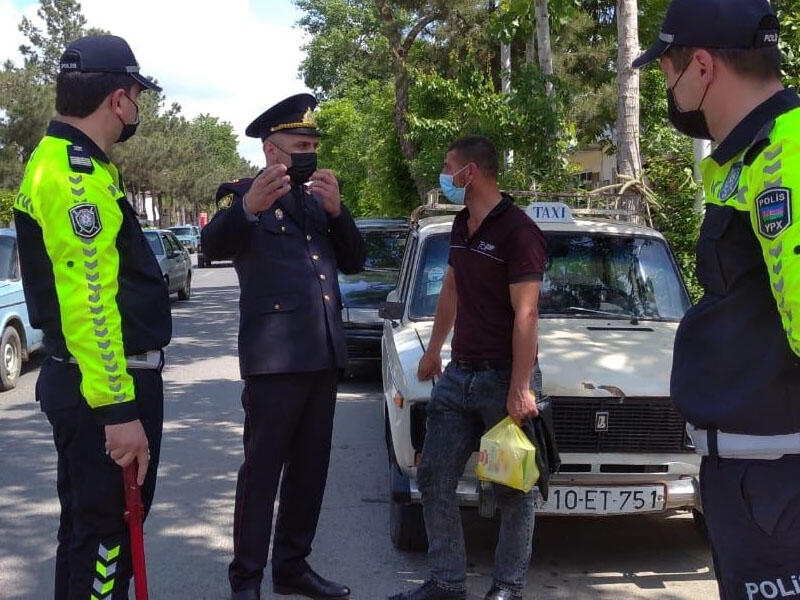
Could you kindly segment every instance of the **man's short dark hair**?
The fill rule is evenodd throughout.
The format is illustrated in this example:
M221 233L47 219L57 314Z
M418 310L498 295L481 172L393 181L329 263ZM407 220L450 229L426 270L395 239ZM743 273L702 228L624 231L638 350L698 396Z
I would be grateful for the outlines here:
M781 53L777 46L767 46L757 48L743 49L721 48L706 48L710 54L728 64L733 71L739 75L760 81L765 81L781 77ZM672 46L664 53L672 62L673 66L677 72L682 72L691 62L693 54L699 48L684 46Z
M485 177L496 179L499 172L499 164L496 150L492 142L486 137L478 135L470 135L458 139L451 143L446 152L454 151L465 163L474 162L479 168Z
M128 75L111 73L86 73L74 71L70 72L63 72L58 75L56 86L56 110L60 115L80 118L87 117L95 111L109 94L120 88L130 92L136 81Z

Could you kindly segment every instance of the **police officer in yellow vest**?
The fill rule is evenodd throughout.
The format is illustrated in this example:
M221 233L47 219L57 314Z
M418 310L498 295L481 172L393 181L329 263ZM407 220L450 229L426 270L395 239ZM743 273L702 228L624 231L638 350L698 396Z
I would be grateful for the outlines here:
M141 91L161 89L152 81L142 76L132 50L122 38L108 35L84 37L70 44L61 57L56 92L56 116L29 161L14 208L24 289L32 325L43 330L47 354L36 385L36 397L51 424L58 456L57 485L61 509L55 572L56 600L127 599L132 567L124 517L122 468L136 460L145 509L149 510L154 492L163 420L162 349L171 339L171 319L168 293L157 263L129 203L119 173L107 154L113 144L130 138L139 122L137 99Z
M636 68L658 59L668 87L669 119L682 134L716 141L716 148L702 165L705 211L697 251L697 274L705 295L685 316L676 336L671 391L673 402L689 423L688 431L702 457L700 477L701 494L722 598L752 600L800 595L800 97L780 82L779 24L767 0L671 0L657 41L632 64Z
M320 135L312 114L317 102L311 94L298 94L285 99L258 116L246 129L247 136L261 138L267 165L256 177L224 184L219 188L220 209L201 233L203 253L211 259L232 258L240 284L239 363L244 385L241 402L245 412L244 435L244 461L238 475L234 520L234 557L229 569L232 600L258 600L268 556L276 495L280 481L280 495L272 553L272 582L276 594L298 594L317 599L343 600L349 597L349 587L320 577L308 563L326 483L338 379L347 362L337 272L356 273L364 267L365 243L341 197L334 172L317 168L316 153Z

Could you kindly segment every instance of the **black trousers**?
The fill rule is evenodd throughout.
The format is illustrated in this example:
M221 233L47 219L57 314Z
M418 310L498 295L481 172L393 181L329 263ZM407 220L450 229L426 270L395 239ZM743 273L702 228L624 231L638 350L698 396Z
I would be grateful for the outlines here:
M716 575L722 600L764 600L800 596L800 476L800 455L786 455L776 460L735 459L702 457L700 474L701 495L712 548Z
M310 554L312 541L315 535L328 472L334 411L339 374L338 368L323 371L255 376L246 379L242 397L242 404L245 412L244 431L244 461L239 471L236 492L234 519L234 557L229 568L229 580L233 591L260 587L268 557L275 499L280 481L280 495L272 557L273 578L291 577L307 569L306 557Z
M80 380L76 365L57 364L49 358L43 365L37 385L37 394L52 426L55 445L58 453L57 486L61 509L55 572L55 600L86 600L93 597L103 600L127 600L132 571L129 538L124 516L124 495L121 469L106 455L104 429L97 421L76 386ZM153 501L163 424L163 388L161 374L155 370L136 370L131 372L134 378L136 399L142 423L148 439L151 458L147 475L141 490L146 515Z

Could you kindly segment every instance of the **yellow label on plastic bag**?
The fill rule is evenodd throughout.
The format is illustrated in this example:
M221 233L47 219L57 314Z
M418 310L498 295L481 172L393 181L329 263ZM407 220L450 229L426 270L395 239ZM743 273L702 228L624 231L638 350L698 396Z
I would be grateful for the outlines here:
M510 417L506 417L482 436L476 472L479 479L498 483L527 492L538 482L539 474L535 459L535 448L520 427L514 423Z

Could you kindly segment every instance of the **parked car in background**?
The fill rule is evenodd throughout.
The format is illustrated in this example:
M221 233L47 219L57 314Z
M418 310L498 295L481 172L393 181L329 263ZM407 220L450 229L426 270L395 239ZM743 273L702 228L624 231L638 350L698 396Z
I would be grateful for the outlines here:
M24 361L28 359L31 353L42 347L43 332L31 326L23 292L18 255L16 232L10 229L0 229L0 332L0 390L7 390L15 387Z
M340 273L338 277L342 298L342 316L350 367L371 366L377 368L382 360L380 343L383 327L383 320L378 314L378 308L391 290L395 288L408 232L408 220L400 218L372 218L356 220L356 224L364 238L366 246L366 260L364 270L358 274L348 275Z
M182 245L191 253L195 253L197 251L200 241L199 229L195 226L189 225L179 225L170 227L168 229L173 232Z
M680 509L691 510L701 530L703 526L698 484L699 459L685 430L685 422L670 403L669 384L673 343L678 323L691 304L675 260L664 237L652 228L623 219L627 213L606 208L594 212L610 218L590 218L588 209L571 211L564 203L531 203L525 210L541 227L548 244L548 257L539 300L539 360L543 376L543 394L551 398L556 439L562 462L560 471L549 479L549 498L537 508L537 514L600 516L665 512ZM426 430L426 409L433 383L417 379L417 365L429 342L437 301L446 274L452 216L430 216L413 220L397 284L379 313L385 318L382 337L384 422L390 470L390 535L396 547L407 550L423 549L426 542L416 475ZM477 507L482 515L494 515L492 488L475 477L477 446L456 489L460 506ZM443 366L450 361L449 339L442 350Z
M188 300L191 295L192 265L190 256L187 250L176 237L172 231L156 229L145 229L144 233L157 260L171 295L176 292L179 300Z

